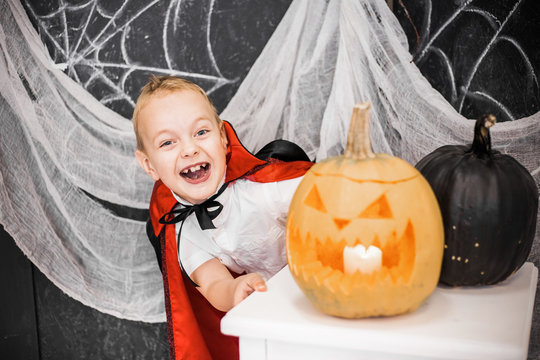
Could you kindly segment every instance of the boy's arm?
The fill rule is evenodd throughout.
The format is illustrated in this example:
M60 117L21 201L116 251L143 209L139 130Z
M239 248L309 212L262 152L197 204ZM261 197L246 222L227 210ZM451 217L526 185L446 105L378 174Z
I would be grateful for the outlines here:
M199 285L198 289L209 302L217 309L224 312L228 311L244 299L254 291L266 291L266 285L264 280L258 273L252 273L233 278L228 269L218 259L214 258L200 265L191 275L192 279Z

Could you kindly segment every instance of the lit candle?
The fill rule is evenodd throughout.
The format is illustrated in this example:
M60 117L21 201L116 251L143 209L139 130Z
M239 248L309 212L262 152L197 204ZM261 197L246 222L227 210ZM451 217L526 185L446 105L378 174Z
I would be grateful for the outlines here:
M351 275L358 271L365 274L369 274L378 269L382 266L382 251L378 247L371 245L366 249L362 244L360 244L354 247L345 246L343 253L344 265L345 273Z

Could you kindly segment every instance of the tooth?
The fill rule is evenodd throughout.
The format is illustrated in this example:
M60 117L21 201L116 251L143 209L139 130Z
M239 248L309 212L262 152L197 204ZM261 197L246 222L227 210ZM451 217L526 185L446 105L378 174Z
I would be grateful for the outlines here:
M186 173L197 171L201 169L201 168L205 168L206 165L202 165L198 164L200 165L193 166L182 171L183 174L188 174Z

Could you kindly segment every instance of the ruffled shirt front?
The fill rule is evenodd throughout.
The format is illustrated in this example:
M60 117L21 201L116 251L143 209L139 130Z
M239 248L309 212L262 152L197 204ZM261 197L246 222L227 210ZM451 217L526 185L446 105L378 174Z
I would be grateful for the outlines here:
M286 221L290 203L298 185L304 176L293 179L267 183L260 183L242 179L232 182L227 188L217 199L223 206L221 213L212 221L216 229L202 230L194 214L186 219L182 228L179 252L179 258L186 272L189 276L203 263L213 258L217 258L232 271L239 273L248 273L257 272L267 280L286 265L285 234ZM188 204L174 193L176 199L182 204ZM178 236L181 223L176 223L176 235Z

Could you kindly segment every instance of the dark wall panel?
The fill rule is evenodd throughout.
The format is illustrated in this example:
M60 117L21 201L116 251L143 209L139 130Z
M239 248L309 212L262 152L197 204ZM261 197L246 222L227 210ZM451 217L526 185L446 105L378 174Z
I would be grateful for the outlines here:
M0 297L0 360L64 360L68 359L133 360L157 360L168 359L168 349L166 323L153 324L119 319L88 307L66 295L45 277L24 255L16 245L13 239L0 226L0 287L2 291Z
M35 312L32 265L0 224L0 346L0 359L21 360L39 360L38 336Z
M84 305L66 295L46 278L42 273L36 270L35 281L37 314L39 321L39 328L41 355L41 360L89 359L112 360L155 360L168 359L167 331L165 323L152 324L123 320L100 312Z

